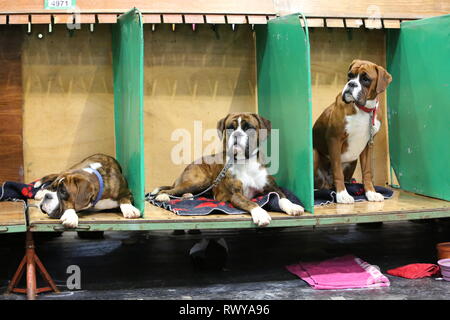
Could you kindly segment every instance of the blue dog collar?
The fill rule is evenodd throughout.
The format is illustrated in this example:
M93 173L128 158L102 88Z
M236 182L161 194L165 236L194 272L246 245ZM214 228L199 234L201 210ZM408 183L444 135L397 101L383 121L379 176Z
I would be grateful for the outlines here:
M97 176L99 183L99 191L96 198L92 204L94 207L101 198L104 191L104 184L103 179L101 175L98 171L98 170L91 168L85 168L84 171L95 174Z

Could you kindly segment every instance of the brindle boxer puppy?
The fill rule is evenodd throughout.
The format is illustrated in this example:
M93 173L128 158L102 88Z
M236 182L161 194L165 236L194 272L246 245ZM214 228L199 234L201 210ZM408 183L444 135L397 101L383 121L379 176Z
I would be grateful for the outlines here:
M281 209L289 215L299 215L305 210L300 206L292 203L278 187L273 177L268 174L265 166L260 163L262 154L259 150L259 141L266 139L271 129L270 121L254 113L232 113L219 121L217 127L220 138L223 138L223 152L215 155L202 157L200 164L195 162L187 166L181 175L171 187L159 187L151 193L157 195L156 200L161 201L170 201L169 195L179 196L198 193L209 187L221 171L228 160L232 158L233 164L227 172L224 179L211 190L216 200L230 202L236 207L250 212L254 222L259 226L267 226L271 220L270 214L249 199L258 195L265 194L272 191L277 192L280 197L279 204Z
M140 217L140 211L132 205L132 196L119 164L113 157L101 154L97 154L87 158L65 171L58 174L53 174L46 176L34 184L36 188L46 183L51 183L50 185L36 194L35 199L41 200L40 205L41 210L53 218L60 218L64 227L75 228L78 226L78 217L77 212L86 210L95 211L103 210L107 209L120 208L125 218L136 218Z
M315 188L323 188L330 189L334 185L336 189L338 203L353 203L354 199L348 193L343 182L351 180L359 157L361 165L365 195L369 201L384 201L383 196L375 191L372 181L370 140L372 131L372 138L378 132L381 125L381 117L378 108L378 95L385 91L392 78L390 74L382 67L368 61L360 60L354 60L349 67L347 83L344 87L342 92L338 94L334 103L325 109L314 125L313 130L314 162L314 170Z

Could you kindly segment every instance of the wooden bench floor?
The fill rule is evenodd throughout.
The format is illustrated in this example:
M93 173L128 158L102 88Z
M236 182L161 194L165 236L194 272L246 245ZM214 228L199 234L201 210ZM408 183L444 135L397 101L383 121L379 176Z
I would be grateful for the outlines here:
M0 202L0 233L9 232L17 232L26 231L25 206L23 202Z
M315 214L306 213L299 217L291 217L281 212L270 212L272 219L271 226L289 226L367 222L401 220L450 216L450 202L422 196L396 189L392 198L379 203L365 201L352 204L333 204L315 208ZM125 219L120 212L84 213L80 215L80 226L88 224L94 226L90 230L96 229L117 230L146 230L164 228L174 229L189 228L217 228L240 227L255 227L251 220L250 215L238 215L216 214L204 216L180 216L159 207L146 203L145 218L135 219ZM59 219L50 219L36 207L29 207L30 226L37 230L50 230L51 226L60 225ZM41 227L47 224L47 228Z

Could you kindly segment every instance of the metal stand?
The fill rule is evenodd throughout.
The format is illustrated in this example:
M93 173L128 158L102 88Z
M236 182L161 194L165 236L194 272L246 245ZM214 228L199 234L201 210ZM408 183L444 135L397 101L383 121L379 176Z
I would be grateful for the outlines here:
M34 300L37 294L50 291L59 292L55 284L35 252L35 248L32 233L28 230L26 233L26 240L25 255L13 277L7 289L7 293L15 292L16 293L27 293L27 300ZM42 276L50 286L48 287L37 288L36 281L36 267ZM16 288L26 268L26 289L22 288Z

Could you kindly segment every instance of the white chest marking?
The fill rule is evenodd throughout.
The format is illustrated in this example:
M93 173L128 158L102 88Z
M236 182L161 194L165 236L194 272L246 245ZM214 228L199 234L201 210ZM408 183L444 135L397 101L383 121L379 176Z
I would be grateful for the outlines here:
M119 207L119 203L117 201L109 199L103 199L99 201L98 201L94 207L91 209L98 210L102 210L113 209Z
M246 162L242 164L235 164L229 169L236 179L240 180L242 182L244 195L245 196L250 199L257 193L262 191L267 183L267 170L263 167L260 164L256 159L256 157L244 161Z
M357 111L355 115L346 116L346 121L345 130L348 135L347 141L348 145L346 152L341 155L341 162L343 163L352 161L357 160L359 156L366 146L369 141L370 137L370 130L369 126L370 120L370 114L363 111L356 107ZM381 124L379 120L376 118L374 128L374 135L378 132Z

